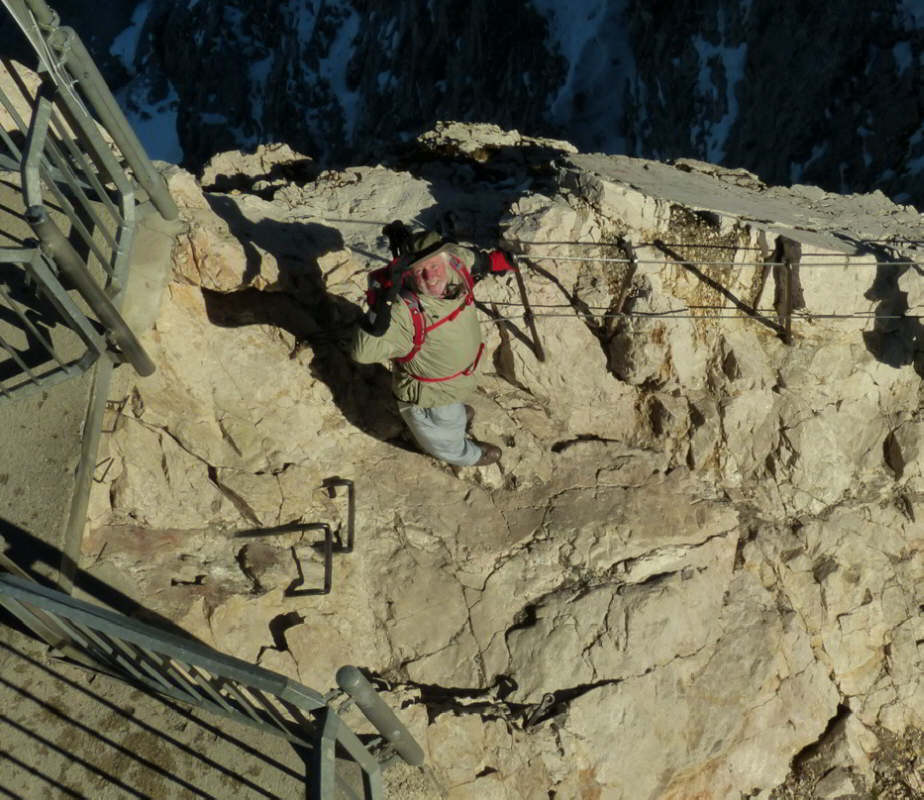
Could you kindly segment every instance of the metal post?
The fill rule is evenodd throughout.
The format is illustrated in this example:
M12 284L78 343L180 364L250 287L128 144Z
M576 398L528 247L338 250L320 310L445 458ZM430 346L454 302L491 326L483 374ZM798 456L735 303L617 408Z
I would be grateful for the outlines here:
M57 27L59 20L57 13L46 4L44 0L24 0L34 15L38 24L43 27Z
M424 760L424 754L422 749L369 682L355 666L347 665L340 668L336 675L336 681L339 687L351 697L366 717L374 726L394 747L396 752L411 766L420 766Z
M325 707L316 714L320 729L313 748L310 752L310 761L306 779L306 792L305 796L307 800L324 800L335 797L336 755L337 734L340 722L337 716Z
M545 362L545 352L542 346L535 323L534 315L531 308L526 290L525 283L521 270L522 268L520 260L514 256L514 274L524 310L524 320L529 328L532 338L532 350L538 362Z
M316 530L321 529L324 533L324 576L323 589L319 590L314 589L300 590L289 588L284 592L284 596L289 597L317 594L330 594L332 586L332 569L333 535L330 526L325 523L312 523L297 526L302 531ZM304 578L304 569L301 564L301 558L298 552L304 543L300 538L299 543L291 549L298 562L299 568Z
M105 327L112 332L116 343L127 360L141 377L147 377L155 372L155 365L101 287L93 281L79 255L48 214L43 205L28 207L25 216L42 245L43 251L53 259L62 273L78 291Z
M21 164L21 175L24 198L27 206L33 205L41 202L41 180L40 171L52 109L51 101L47 96L48 88L43 84L36 96L36 104L30 124L24 148L24 157Z
M346 553L352 553L354 549L355 523L355 489L353 481L348 479L334 478L324 482L324 486L329 489L342 486L346 487L348 492L348 510L347 533L347 539L345 545L340 537L340 551Z
M639 264L638 259L633 246L627 239L621 239L619 243L625 254L629 264L621 285L615 302L612 308L612 313L621 314Z
M788 345L792 345L792 263L788 258L783 262L782 283L782 300L783 322L784 327L783 336L783 342Z
M125 157L138 182L142 186L161 215L167 220L175 220L180 212L168 191L162 177L153 166L144 149L109 90L103 78L79 37L73 29L65 26L51 30L47 37L48 44L65 57L64 67L79 84L80 89L98 116L101 123Z
M794 307L804 307L804 302L798 282L797 268L801 261L801 245L798 241L780 235L777 239L777 251L780 263L779 282L779 301L778 312L782 328L781 339L787 345L792 345L792 315Z

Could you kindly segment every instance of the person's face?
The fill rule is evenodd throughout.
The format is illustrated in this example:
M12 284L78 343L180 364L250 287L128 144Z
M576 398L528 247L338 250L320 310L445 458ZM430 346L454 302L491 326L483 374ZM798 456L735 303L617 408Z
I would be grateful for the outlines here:
M447 266L443 255L439 254L415 265L411 271L411 279L418 292L422 294L437 297L444 297L448 281Z

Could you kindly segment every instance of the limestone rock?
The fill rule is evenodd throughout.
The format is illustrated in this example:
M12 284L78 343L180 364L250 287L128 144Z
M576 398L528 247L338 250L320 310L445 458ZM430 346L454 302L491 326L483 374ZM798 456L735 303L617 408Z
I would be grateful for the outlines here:
M780 785L795 755L840 724L844 744L829 764L868 778L880 730L901 733L924 720L918 608L924 603L924 549L921 522L919 331L876 318L906 294L910 307L921 303L910 271L885 282L877 278L883 252L852 243L889 239L889 259L915 256L897 237L924 239L920 221L881 198L837 197L799 187L773 188L737 171L576 154L518 134L453 123L423 137L431 153L412 173L380 166L332 170L264 192L254 184L240 194L201 193L183 173L171 175L187 224L160 317L144 341L159 369L144 381L116 374L122 413L103 443L111 462L96 484L84 565L205 641L325 690L341 663L355 663L387 682L427 747L434 780L448 797L693 797L730 800ZM516 250L546 359L539 362L516 280L501 277L477 285L486 347L471 433L506 449L500 467L452 470L408 447L390 397L388 368L349 364L345 341L363 303L365 275L390 260L379 231L396 213L434 227L446 210L472 244ZM343 539L347 518L345 496L331 497L330 482L353 479L357 499L354 553L334 552L333 593L288 597L285 589L319 584L319 534L273 531L293 521L325 523ZM791 344L783 343L779 303L783 272L772 264L784 252L799 256ZM554 151L556 169L530 170L531 160ZM479 181L477 169L488 166L509 180Z
M819 800L833 800L853 796L856 790L856 786L848 773L841 768L835 768L822 777L815 785L814 791Z
M175 165L165 169L162 173L171 196L181 210L187 214L194 211L208 211L209 207L204 194L202 187L192 174Z
M272 255L252 245L249 254L229 231L205 227L193 221L184 240L178 244L179 252L173 255L180 278L192 284L215 291L233 291L249 286L259 289L273 288L279 280L279 267Z
M886 457L888 466L894 471L896 478L903 481L911 491L920 492L924 489L924 453L921 446L923 430L922 423L911 420L901 424L896 430L892 431L887 440L887 446Z
M256 192L263 192L272 187L279 188L300 177L310 174L312 159L296 152L287 144L259 144L253 153L244 153L234 150L216 154L207 163L199 178L200 184L213 190L225 192L234 190L250 189Z
M525 136L516 131L507 131L496 125L474 123L438 122L433 130L420 135L417 140L424 148L443 155L460 155L472 158L476 161L486 161L491 159L493 154L500 152L508 158L528 154L530 148L537 147L545 150L574 153L578 150L569 142Z

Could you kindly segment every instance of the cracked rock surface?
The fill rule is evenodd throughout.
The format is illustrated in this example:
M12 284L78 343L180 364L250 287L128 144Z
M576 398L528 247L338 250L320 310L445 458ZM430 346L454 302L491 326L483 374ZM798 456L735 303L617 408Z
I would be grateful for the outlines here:
M174 273L146 345L159 369L144 381L122 372L101 459L112 457L95 486L82 566L218 649L276 670L323 692L332 686L337 666L353 662L388 683L387 695L427 752L432 786L422 796L461 798L768 798L806 748L839 735L848 754L822 790L872 785L878 742L921 726L924 704L921 664L924 528L916 521L923 483L917 320L868 318L922 303L915 241L924 238L920 216L877 195L849 197L765 186L753 176L690 162L672 166L624 158L578 155L561 143L511 138L488 125L441 128L422 138L419 160L321 174L258 194L204 192L190 174L174 168L167 177L189 228L174 249ZM515 280L502 278L478 284L486 350L472 435L505 447L500 466L452 470L410 449L391 400L386 366L353 366L345 355L350 326L360 312L366 274L389 259L380 227L397 216L432 226L448 210L465 241L517 250L547 360L536 361ZM273 531L291 522L326 523L346 536L346 495L325 486L337 477L354 480L357 500L355 553L335 553L332 594L288 596L293 584L320 585L319 534ZM794 260L792 344L783 343L778 312L783 273L763 261ZM623 243L630 243L639 262L632 271Z

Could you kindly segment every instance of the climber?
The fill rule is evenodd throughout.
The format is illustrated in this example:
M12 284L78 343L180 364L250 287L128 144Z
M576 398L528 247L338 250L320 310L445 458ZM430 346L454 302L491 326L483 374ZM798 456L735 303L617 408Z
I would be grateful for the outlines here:
M516 269L511 256L499 250L486 253L449 243L433 232L412 234L403 223L395 222L383 229L391 243L394 259L388 266L370 274L369 309L356 326L351 343L351 357L361 364L393 359L393 388L400 414L422 450L440 460L458 466L485 466L498 462L503 451L498 446L467 438L465 429L475 415L472 407L463 403L476 389L476 373L484 348L474 302L474 284L486 276L504 274Z

